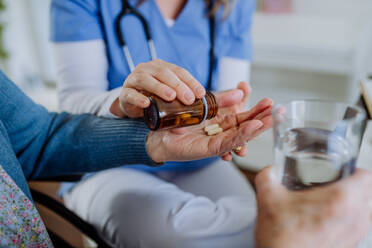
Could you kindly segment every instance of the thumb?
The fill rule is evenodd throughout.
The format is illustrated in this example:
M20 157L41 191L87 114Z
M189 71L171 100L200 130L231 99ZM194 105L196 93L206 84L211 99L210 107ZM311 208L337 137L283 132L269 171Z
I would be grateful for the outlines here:
M242 101L244 97L244 93L242 90L238 89L233 89L235 90L230 90L217 93L215 94L216 98L219 108L228 107L230 107L241 102Z
M242 100L246 101L251 93L252 91L252 89L249 83L243 81L238 84L237 89L238 89L242 90L244 94L244 99Z
M367 199L371 201L372 203L372 191L370 190L372 187L372 172L369 172L371 171L359 168L354 172L354 174L347 178L334 183L330 185L331 187L338 188L342 188L345 190L350 191L354 198L360 197L362 199ZM357 188L362 189L360 190L356 190ZM372 212L372 206L370 206L371 210Z
M271 166L267 166L257 175L255 179L255 183L257 191L257 198L259 203L265 203L265 202L274 200L276 198L280 197L280 191L284 190L285 189L280 183L278 179L273 174L272 168Z

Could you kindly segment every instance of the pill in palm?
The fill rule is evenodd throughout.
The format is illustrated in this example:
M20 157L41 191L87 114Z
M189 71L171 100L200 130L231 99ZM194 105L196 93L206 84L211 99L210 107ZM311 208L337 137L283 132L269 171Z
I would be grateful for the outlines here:
M219 128L219 124L215 124L207 126L206 126L204 130L206 132L208 132L214 129Z
M219 127L214 129L213 129L209 131L208 132L208 136L211 136L216 135L223 132L223 129Z

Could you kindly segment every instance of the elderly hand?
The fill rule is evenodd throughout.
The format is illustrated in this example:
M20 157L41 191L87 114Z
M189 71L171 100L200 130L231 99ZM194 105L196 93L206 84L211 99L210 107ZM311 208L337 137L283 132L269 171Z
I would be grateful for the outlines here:
M268 99L264 99L249 111L238 114L219 114L213 119L205 122L200 125L184 128L180 131L168 130L163 130L152 132L148 135L147 146L150 157L156 162L193 160L216 156L221 156L229 152L234 148L241 145L257 136L267 129L271 127L271 114L272 100ZM229 107L242 100L243 94L240 90L230 90L232 91L223 92L216 95L217 101L220 108ZM218 123L224 132L214 136L207 136L204 130L205 126ZM245 154L245 149L238 154L242 156Z
M237 87L243 94L242 98L233 105L231 106L229 106L219 110L219 113L223 114L228 113L240 113L246 110L247 102L252 90L248 82L240 82Z
M364 170L357 170L355 174L348 178L327 186L319 187L304 191L289 191L273 178L271 174L271 170L268 166L256 178L258 209L258 214L256 230L256 247L285 248L310 247L329 248L338 247L336 248L356 247L359 242L367 233L371 224L372 204L372 173Z
M143 109L148 107L150 103L149 99L143 92L154 94L166 101L171 101L177 98L178 100L187 105L194 103L195 99L202 98L206 94L204 87L186 70L173 64L158 59L145 63L139 64L131 74L125 80L122 91L118 99L111 106L110 111L115 115L119 117L124 117L137 118L143 116Z
M246 108L248 99L252 91L252 90L248 82L240 82L237 87L243 94L239 101L236 101L236 103L230 106L227 106L218 110L220 115L233 114L239 113L243 112ZM233 148L233 152L239 156L245 156L247 152L246 150L246 146L243 144L238 150ZM222 156L221 156L223 160L228 161L232 160L232 152L230 151ZM271 114L271 112L270 114L271 109L266 109L266 112L261 114L258 117L258 119L263 116L267 116ZM271 127L271 122L270 125L266 125L264 126Z

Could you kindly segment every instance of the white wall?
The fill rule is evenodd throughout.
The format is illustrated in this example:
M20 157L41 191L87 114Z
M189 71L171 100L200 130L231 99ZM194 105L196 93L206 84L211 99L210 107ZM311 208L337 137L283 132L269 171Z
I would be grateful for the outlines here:
M6 0L7 9L5 15L5 22L7 23L5 37L5 45L9 53L9 58L6 66L7 74L16 82L20 85L26 87L30 84L36 84L47 81L54 81L56 73L53 65L52 52L49 42L49 12L50 0Z
M55 82L56 76L51 45L49 42L49 12L50 0L6 0L7 9L2 19L7 23L5 35L5 45L9 55L8 60L4 63L0 63L0 68L4 70L9 77L24 90L24 92L32 98L36 102L43 105L52 111L57 111L57 98L55 89L45 86L45 83Z
M348 93L351 91L350 82L356 82L350 75L339 73L331 73L329 69L318 71L296 67L286 67L281 59L276 59L281 55L295 55L294 64L302 61L300 56L305 56L305 60L311 62L311 58L306 57L306 51L311 51L307 54L317 56L319 51L328 59L332 57L325 50L333 50L346 44L350 41L350 55L354 56L357 63L352 61L350 56L342 56L341 60L349 61L342 71L355 70L355 75L364 75L363 71L368 67L372 69L372 63L366 61L368 57L372 59L372 27L368 29L366 20L372 18L372 0L293 0L295 15L289 16L261 15L256 15L254 37L256 62L261 57L259 63L254 62L252 66L252 76L251 80L253 92L250 98L251 106L263 97L272 97L276 103L294 99L317 98L340 101L346 101L350 98ZM269 164L273 164L273 153L271 149L273 145L272 132L268 132L247 144L248 154L245 158L234 158L241 165L254 170L258 170ZM279 62L271 65L266 60L262 60L262 53L272 60ZM316 31L322 28L326 29L325 34ZM317 25L303 25L302 20L305 24L313 22ZM366 32L361 32L362 26L366 26ZM323 64L314 59L314 64ZM286 52L277 53L281 49ZM258 30L262 36L256 34ZM315 52L310 48L317 48ZM356 85L351 89L357 89ZM357 29L361 34L357 34ZM336 36L335 33L341 34ZM314 45L310 41L314 41ZM338 64L330 62L330 64Z
M49 10L50 0L6 0L8 9L4 19L8 24L6 37L7 45L11 57L6 67L8 70L7 72L13 79L21 84L27 84L28 81L54 81L56 76L49 39ZM308 15L316 15L339 16L344 18L348 16L352 17L356 15L361 16L370 16L372 11L372 0L293 0L295 12Z
M353 17L357 15L358 17L363 16L370 16L372 11L372 0L294 0L294 8L295 12L303 14L318 15L337 16L344 17L348 16Z

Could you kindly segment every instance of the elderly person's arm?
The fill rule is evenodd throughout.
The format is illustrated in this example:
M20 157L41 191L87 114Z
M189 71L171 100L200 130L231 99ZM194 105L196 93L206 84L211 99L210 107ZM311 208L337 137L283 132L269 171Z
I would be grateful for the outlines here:
M26 178L32 179L67 174L97 171L128 164L145 164L153 166L166 161L183 161L224 155L236 147L255 137L271 126L270 116L271 100L265 99L249 112L245 112L238 115L221 115L201 125L188 128L181 132L164 131L154 132L149 132L143 121L126 119L122 120L115 120L99 118L91 115L79 115L48 113L46 109L34 103L19 90L4 74L0 73L0 120L4 125L15 153L21 165ZM221 107L233 105L244 96L236 97L237 91L221 93L217 98ZM208 137L203 130L204 125L219 123L224 132L216 136Z
M11 144L26 177L31 179L41 177L101 170L127 163L143 163L151 165L155 165L147 153L146 146L146 139L149 131L141 121L135 120L126 120L122 121L103 119L90 115L79 115L49 113L46 109L33 102L0 71L0 120L6 129Z
M258 175L256 179L258 206L258 214L256 230L256 247L261 248L295 248L300 247L305 248L320 247L318 248L340 247L345 248L352 247L356 247L360 241L367 233L371 225L372 207L372 191L370 190L372 186L372 173L365 170L358 170L351 177L329 185L304 191L289 191L277 182L272 176L269 168L267 168Z

